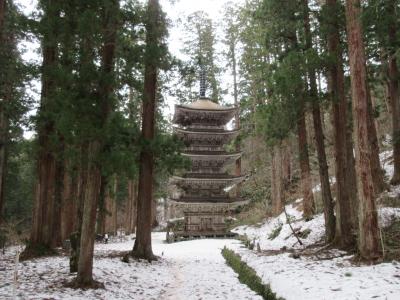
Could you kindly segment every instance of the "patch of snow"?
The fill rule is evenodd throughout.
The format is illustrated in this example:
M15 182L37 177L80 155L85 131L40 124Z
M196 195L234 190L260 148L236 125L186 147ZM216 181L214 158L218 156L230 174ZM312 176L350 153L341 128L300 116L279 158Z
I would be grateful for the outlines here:
M240 255L247 264L256 270L257 274L261 277L264 283L269 283L273 292L287 300L342 299L368 299L395 300L400 299L400 263L396 262L367 266L356 266L349 261L351 257L338 250L329 250L336 258L330 259L319 259L317 254L312 257L302 256L298 259L291 258L288 252L275 255L270 255L266 252L253 251L233 244L230 248ZM300 211L295 207L301 207L302 197L285 207L293 228L297 231L311 230L308 236L302 240L303 246L299 245L289 226L285 212L274 218L269 218L260 226L240 226L232 230L241 235L245 235L251 240L259 244L261 250L298 249L311 245L324 238L324 219L323 214L316 215L311 221L305 222ZM400 218L400 208L388 207L378 207L379 226L385 227L389 225L393 219ZM380 153L381 164L389 178L393 176L393 167L392 150ZM392 187L388 195L393 197L400 196L400 185ZM273 234L281 226L279 234L272 240ZM313 188L313 192L317 192L321 189L319 184ZM335 178L331 178L331 183L335 183Z
M357 267L350 264L348 260L351 257L340 257L329 260L316 260L302 257L298 259L291 258L287 253L270 256L264 256L255 252L234 245L230 248L237 252L247 264L256 270L257 274L261 277L264 283L269 283L273 292L287 300L323 300L338 299L342 300L365 299L392 300L400 299L400 264L396 262L379 264L379 265Z
M95 244L94 275L95 279L105 284L105 289L91 290L70 289L63 286L63 281L71 281L77 274L69 274L69 262L68 257L48 257L24 262L19 265L19 276L16 299L138 299L142 300L161 299L181 300L192 299L263 299L238 281L237 275L231 268L227 266L220 252L224 246L236 247L240 243L236 240L224 239L197 240L168 244L164 243L165 233L153 233L153 252L160 257L160 261L149 263L145 261L132 261L128 263L123 263L119 255L113 258L108 256L115 251L130 251L133 246L133 239L118 243L100 244ZM5 256L0 256L0 299L13 299L13 258L14 254L13 249L9 248Z
M400 217L400 208L385 207L381 207L383 208L378 209L378 214L379 218L380 226L385 227L389 226L392 222L395 219L399 219Z

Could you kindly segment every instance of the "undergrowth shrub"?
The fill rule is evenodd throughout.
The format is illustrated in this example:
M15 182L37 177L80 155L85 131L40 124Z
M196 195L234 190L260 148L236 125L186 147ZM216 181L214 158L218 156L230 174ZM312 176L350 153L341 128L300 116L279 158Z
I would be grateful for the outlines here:
M273 240L278 236L279 236L280 233L282 229L283 224L280 221L274 228L270 234L269 234L268 238L269 240Z
M242 283L247 285L248 287L259 295L263 297L264 300L285 300L282 298L278 298L275 293L274 294L268 284L263 284L261 278L257 274L253 268L249 267L246 263L241 260L241 257L225 247L222 250L222 254L225 259L227 263L239 276L239 281Z

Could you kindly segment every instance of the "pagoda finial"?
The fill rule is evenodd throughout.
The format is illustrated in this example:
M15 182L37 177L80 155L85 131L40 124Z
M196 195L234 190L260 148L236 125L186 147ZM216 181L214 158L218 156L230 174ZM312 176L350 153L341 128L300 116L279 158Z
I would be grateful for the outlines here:
M206 74L204 66L202 64L200 71L200 98L207 98L205 97L206 87Z

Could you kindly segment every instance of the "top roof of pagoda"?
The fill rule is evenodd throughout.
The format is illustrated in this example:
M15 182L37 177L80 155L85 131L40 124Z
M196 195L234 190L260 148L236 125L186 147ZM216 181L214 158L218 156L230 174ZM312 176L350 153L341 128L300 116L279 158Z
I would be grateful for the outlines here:
M237 108L233 107L223 106L213 102L207 98L200 98L199 100L195 101L190 104L175 105L174 123L185 125L192 123L217 123L214 125L225 125L229 120L233 118Z
M214 102L207 98L200 98L200 99L190 104L177 105L177 108L183 108L196 110L215 111L226 111L235 110L235 108L233 107L222 106Z

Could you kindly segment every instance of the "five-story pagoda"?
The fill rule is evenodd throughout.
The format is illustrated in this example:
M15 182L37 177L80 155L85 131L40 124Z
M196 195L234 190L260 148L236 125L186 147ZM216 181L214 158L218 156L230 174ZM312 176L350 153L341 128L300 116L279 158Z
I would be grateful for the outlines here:
M228 234L226 220L232 210L246 202L235 195L231 195L229 191L237 184L244 180L245 176L230 175L226 170L228 164L234 162L241 157L241 152L226 152L224 146L237 136L239 129L231 130L226 129L228 123L233 119L238 108L222 106L205 97L205 83L204 76L201 76L200 85L200 99L188 105L175 105L175 113L173 121L176 125L175 132L185 144L185 149L182 155L188 157L191 161L191 170L181 176L173 176L171 182L179 190L168 202L183 212L184 218L183 226L178 232L174 231L174 238L179 237L224 236Z

